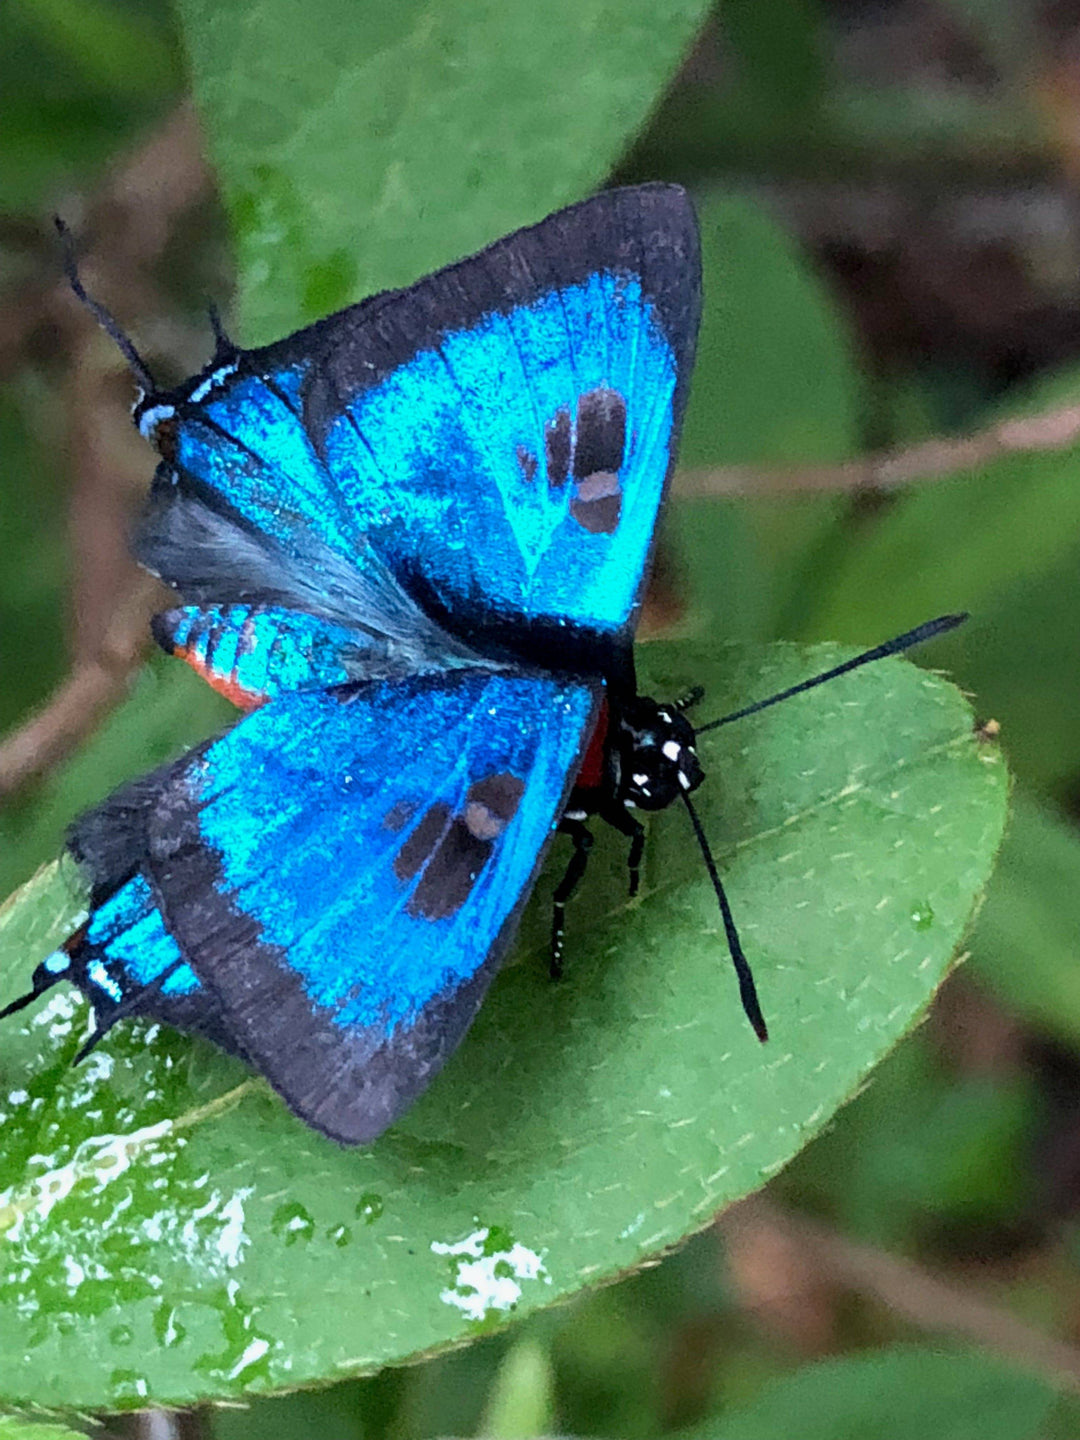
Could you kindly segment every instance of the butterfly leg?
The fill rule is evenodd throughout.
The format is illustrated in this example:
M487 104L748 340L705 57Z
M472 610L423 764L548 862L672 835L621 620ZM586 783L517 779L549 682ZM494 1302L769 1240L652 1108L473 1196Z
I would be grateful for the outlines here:
M559 828L571 837L574 849L566 870L553 898L553 911L550 959L550 975L553 980L561 979L563 971L563 957L565 933L565 916L566 906L585 874L593 841L592 833L582 821L563 818Z
M631 898L638 894L640 883L640 869L644 851L646 828L621 805L613 805L600 812L600 818L630 840L628 860L629 882L629 894Z

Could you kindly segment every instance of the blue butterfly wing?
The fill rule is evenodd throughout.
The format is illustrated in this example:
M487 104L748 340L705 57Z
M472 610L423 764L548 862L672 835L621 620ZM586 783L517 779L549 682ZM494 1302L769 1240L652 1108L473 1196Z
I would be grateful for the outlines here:
M105 1033L117 1019L133 1013L160 1020L177 1029L202 1034L233 1054L242 1052L221 1016L215 998L202 986L166 927L149 874L147 822L159 800L182 769L205 747L118 788L96 807L80 816L67 833L67 846L85 874L90 886L90 914L64 947L50 955L35 969L30 999L64 980L77 986L92 1004L98 1033Z
M250 709L277 695L291 690L322 689L430 669L445 670L453 662L448 650L425 656L412 641L404 646L382 634L333 623L307 613L275 606L230 605L182 606L153 617L153 636L165 651L183 660L215 689L242 708Z
M381 568L441 627L474 643L543 661L566 660L568 643L591 657L630 639L688 384L700 307L698 244L692 207L678 187L650 185L605 193L558 214L400 292L378 296L262 351L241 353L157 410L158 439L169 458L158 480L156 511L141 548L152 567L186 592L190 559L160 543L175 501L223 513L286 556L316 549L362 575Z
M464 1034L501 960L568 793L596 709L597 688L514 671L465 670L332 692L289 693L271 701L168 775L146 819L149 877L167 930L212 998L215 1018L299 1116L333 1137L350 1144L375 1138L424 1089Z

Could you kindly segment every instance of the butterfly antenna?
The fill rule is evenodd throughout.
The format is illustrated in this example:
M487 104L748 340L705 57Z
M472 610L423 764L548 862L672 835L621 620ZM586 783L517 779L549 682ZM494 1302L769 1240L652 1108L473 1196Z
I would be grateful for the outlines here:
M695 733L699 735L753 714L834 679L864 665L899 653L957 627L968 619L968 614L964 612L938 617L864 652L833 668L760 701L697 728Z
M96 1048L117 1023L139 1012L151 1000L160 993L171 976L187 962L181 956L162 971L150 982L134 990L121 1000L109 1014L105 1024L98 1025L73 1058L72 1065L77 1066Z
M730 954L737 978L742 1007L759 1040L763 1043L768 1040L768 1029L759 1002L751 969L742 947L729 903L701 822L688 794L683 793L683 799L698 841L707 870L718 900Z
M90 297L86 291L79 276L73 237L66 223L58 216L54 216L54 223L62 243L64 270L72 291L119 348L140 386L147 395L153 394L157 388L149 369L132 342L109 311L99 302Z
M30 991L11 1002L0 1010L0 1020L5 1019L11 1015L20 1011L25 1008L38 998L49 986L36 983Z
M222 360L236 353L236 347L226 332L219 308L214 301L210 300L207 304L209 318L215 339L215 360Z

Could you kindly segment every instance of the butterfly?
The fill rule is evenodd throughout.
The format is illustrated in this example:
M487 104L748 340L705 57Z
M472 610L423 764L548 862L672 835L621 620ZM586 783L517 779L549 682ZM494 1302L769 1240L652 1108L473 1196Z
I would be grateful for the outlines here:
M142 1015L206 1036L262 1073L299 1118L343 1144L371 1142L424 1091L465 1034L508 948L555 831L569 833L573 851L554 897L551 969L561 971L566 904L585 873L595 817L627 838L630 893L637 892L645 831L637 813L685 803L717 894L745 1011L760 1039L767 1034L754 982L691 797L704 778L688 711L697 692L668 705L637 694L632 641L692 370L701 303L699 248L693 205L678 186L651 184L606 192L566 209L402 290L373 296L261 350L235 347L214 314L215 354L201 372L172 391L159 389L131 341L83 288L69 247L70 283L121 347L141 388L133 419L161 456L134 548L140 562L179 592L184 603L154 618L154 638L247 712L231 730L115 792L73 825L66 843L91 883L89 919L34 971L31 991L6 1008L9 1014L65 979L90 998L96 1025L83 1053L125 1016ZM925 626L740 715L937 632Z

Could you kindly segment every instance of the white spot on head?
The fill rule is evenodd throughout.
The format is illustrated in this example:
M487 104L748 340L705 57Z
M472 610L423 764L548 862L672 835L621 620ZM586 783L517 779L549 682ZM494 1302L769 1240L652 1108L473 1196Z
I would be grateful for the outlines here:
M647 773L636 773L632 775L632 780L635 786L644 790L648 783L649 778Z
M143 414L138 423L138 428L141 434L153 444L156 430L159 424L175 415L175 406L164 404L152 407Z
M193 403L199 403L238 369L238 361L233 361L220 367L212 372L191 391L188 398Z
M674 762L678 761L681 755L682 748L679 743L673 740L667 740L662 747L662 754L668 759Z
M666 723L671 723L672 719L670 712L665 709L658 711L659 718Z
M685 773L681 769L678 773L678 781L681 787L687 790L691 788L691 782Z

